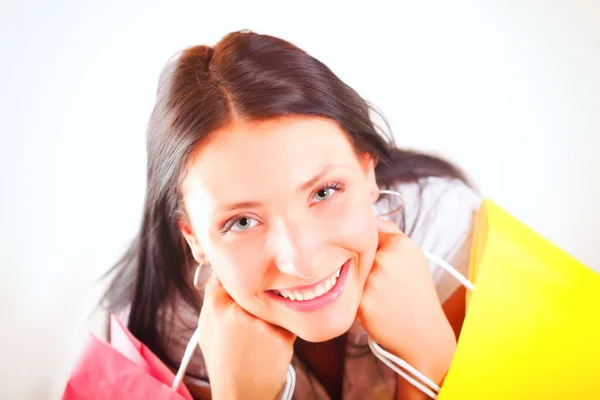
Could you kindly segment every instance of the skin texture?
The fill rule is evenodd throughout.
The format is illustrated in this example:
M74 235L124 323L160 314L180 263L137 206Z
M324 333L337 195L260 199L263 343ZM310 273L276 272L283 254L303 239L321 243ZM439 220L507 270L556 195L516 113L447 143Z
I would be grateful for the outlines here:
M285 381L285 373L292 356L294 339L298 337L307 342L324 342L344 334L357 318L369 334L385 348L412 363L438 381L442 380L454 350L454 334L438 300L428 265L419 248L392 223L378 220L371 209L378 196L373 160L366 154L358 155L346 135L335 122L319 118L289 117L258 123L235 122L217 132L194 153L182 186L187 217L181 229L197 261L211 264L214 270L199 323L205 339L201 344L213 386L213 398L237 398L237 394L261 390L259 398L274 398ZM335 273L349 259L350 263L344 291L332 304L320 309L302 312L289 308L271 295L271 291L314 284ZM241 371L270 371L257 378L240 379ZM419 394L400 385L398 393L410 398L420 398ZM237 374L226 367L231 363L241 366Z
M194 236L186 235L195 255L210 263L228 293L247 312L267 322L282 327L311 342L324 341L343 334L354 321L368 274L373 264L378 238L372 204L378 196L371 159L366 156L357 157L344 132L335 123L322 119L294 118L266 122L261 124L236 124L219 132L196 154L184 185L185 203ZM268 296L265 291L313 284L331 275L350 258L351 264L345 290L337 301L329 307L311 312L296 312ZM244 231L233 229L225 233L220 230L226 222L239 217L252 217L252 227ZM341 190L330 190L327 200L321 200L317 193L323 186L332 184L343 186ZM235 210L221 210L229 204L252 203ZM304 188L303 185L325 170L325 175Z

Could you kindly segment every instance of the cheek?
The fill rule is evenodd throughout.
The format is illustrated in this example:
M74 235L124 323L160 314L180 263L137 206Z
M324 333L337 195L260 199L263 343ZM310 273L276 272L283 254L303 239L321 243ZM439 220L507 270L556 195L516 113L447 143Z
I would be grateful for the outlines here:
M247 249L242 246L238 246L234 249L232 249L228 247L218 249L211 258L211 262L215 272L226 290L234 300L241 305L260 291L263 286L267 263L263 262L263 258L260 252L253 248Z
M345 206L343 212L338 215L337 222L338 232L340 232L347 248L357 253L373 253L377 246L377 237L376 218L370 201L367 196L361 197L355 196L352 201Z
M367 279L372 267L377 249L378 243L378 233L376 223L376 216L370 201L367 200L355 205L354 211L348 214L342 223L341 232L343 232L344 247L354 253L358 255L357 276L359 286L361 287Z

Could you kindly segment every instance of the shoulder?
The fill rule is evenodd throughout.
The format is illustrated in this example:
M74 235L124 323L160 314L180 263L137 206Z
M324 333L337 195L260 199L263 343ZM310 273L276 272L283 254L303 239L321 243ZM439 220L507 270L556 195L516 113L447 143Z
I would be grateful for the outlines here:
M405 203L404 208L405 230L416 237L416 239L432 235L440 230L455 229L463 230L469 228L473 212L481 206L482 198L477 192L462 181L456 179L440 178L427 178L415 183L397 185L397 190L403 195Z

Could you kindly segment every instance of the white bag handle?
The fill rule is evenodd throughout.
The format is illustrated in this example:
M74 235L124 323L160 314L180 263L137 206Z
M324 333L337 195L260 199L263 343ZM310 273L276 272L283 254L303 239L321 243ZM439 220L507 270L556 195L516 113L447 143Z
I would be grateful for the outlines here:
M404 360L386 351L370 338L368 340L369 346L374 355L390 368L405 379L414 386L432 399L436 399L440 389L438 385L430 379L425 376ZM464 287L471 291L474 291L475 285L467 279L448 263L444 260L431 253L424 252L427 259L441 267L460 282ZM405 372L408 371L423 382L425 385L419 382Z
M440 388L437 384L417 370L404 360L386 351L369 337L368 342L371 350L377 358L381 360L386 365L397 373L422 392L431 398L436 399L439 392ZM471 282L447 262L443 259L434 254L424 251L425 258L442 268L461 283L467 289L471 291L475 291L475 285ZM395 212L403 207L404 203L404 198L399 192L391 190L381 190L380 193L393 195L399 197L402 201L402 205L392 212ZM409 372L421 381L421 383L407 373ZM389 215L390 213L384 214Z

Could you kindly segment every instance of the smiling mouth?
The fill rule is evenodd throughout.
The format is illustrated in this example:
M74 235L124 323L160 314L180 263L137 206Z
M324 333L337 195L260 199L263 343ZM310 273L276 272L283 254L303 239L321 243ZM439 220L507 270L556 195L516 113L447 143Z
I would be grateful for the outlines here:
M311 300L318 298L331 291L334 287L341 273L343 266L342 266L330 276L322 281L318 284L310 288L286 290L273 290L272 292L281 297L294 301L304 301Z

